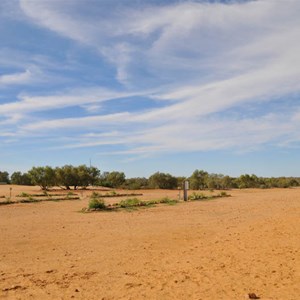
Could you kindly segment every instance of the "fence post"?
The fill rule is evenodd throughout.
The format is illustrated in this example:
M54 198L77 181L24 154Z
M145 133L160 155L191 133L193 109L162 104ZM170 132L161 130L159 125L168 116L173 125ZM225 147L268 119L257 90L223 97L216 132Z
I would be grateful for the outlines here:
M183 184L184 190L184 201L187 201L188 200L188 196L189 182L188 180L185 180Z

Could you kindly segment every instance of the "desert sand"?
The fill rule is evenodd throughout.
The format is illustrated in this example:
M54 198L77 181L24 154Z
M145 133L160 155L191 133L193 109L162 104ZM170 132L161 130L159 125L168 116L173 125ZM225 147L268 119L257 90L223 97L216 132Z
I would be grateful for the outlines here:
M30 203L0 206L0 299L167 299L249 299L249 293L254 293L261 299L296 300L300 298L300 189L284 189L227 191L232 197L205 201L183 202L173 206L165 205L129 211L83 213L79 211L88 205L88 192L78 192L83 199L70 201ZM177 197L179 191L142 191L143 195L140 199L152 199L164 196ZM40 191L38 187L21 187L13 186L12 193L13 197L22 191L32 193ZM9 195L9 186L0 186L0 195Z

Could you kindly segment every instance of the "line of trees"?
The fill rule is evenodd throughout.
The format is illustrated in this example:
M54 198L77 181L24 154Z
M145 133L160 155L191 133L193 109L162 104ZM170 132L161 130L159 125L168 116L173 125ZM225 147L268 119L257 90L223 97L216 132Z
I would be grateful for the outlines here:
M85 165L76 166L68 165L64 165L66 166L53 168L49 166L41 167L34 167L29 171L24 173L18 172L13 173L10 178L7 172L0 172L0 182L9 184L24 185L36 185L40 186L42 190L46 190L54 186L58 186L68 190L72 187L73 189L84 188L88 187L90 185L97 185L100 175L100 169L93 167L88 167Z
M4 171L0 171L0 183L23 185L39 185L41 189L46 190L54 186L58 186L64 189L76 189L80 188L84 189L90 186L101 186L115 188L133 189L133 190L153 188L166 189L176 189L182 186L183 180L188 179L190 183L190 188L195 190L216 189L249 188L272 188L274 187L283 188L300 186L300 177L276 177L269 178L246 174L236 177L232 177L221 174L210 174L203 170L195 170L190 177L176 177L167 173L157 172L153 174L148 178L141 177L131 178L127 179L124 173L115 171L111 172L105 172L101 173L97 167L82 165L78 166L66 165L65 166L53 168L49 166L41 167L34 167L27 172L23 173L19 172L14 172L10 177L8 172Z

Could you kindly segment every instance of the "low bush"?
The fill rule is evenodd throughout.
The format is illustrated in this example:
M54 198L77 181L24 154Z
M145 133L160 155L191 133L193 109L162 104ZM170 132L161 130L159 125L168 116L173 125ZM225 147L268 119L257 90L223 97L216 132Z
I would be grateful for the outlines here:
M23 192L21 193L16 197L30 197L31 195L27 193Z
M65 197L59 197L61 198L57 197L59 198L55 197L50 197L45 200L41 200L44 201L55 201L70 200L80 200L80 197L76 196L72 196L72 197L67 196Z
M224 191L220 192L217 196L222 197L227 197L231 196Z
M89 209L92 210L102 210L106 209L106 206L103 199L99 198L91 198L89 202Z
M145 203L140 200L136 198L130 198L120 201L119 206L122 208L129 208L139 206L141 206Z
M100 198L102 195L99 193L94 191L91 195L91 198Z
M13 204L15 203L9 200L5 200L7 201L2 201L0 202L0 206L2 205L6 205Z
M198 200L207 199L208 197L202 193L195 193L195 192L191 194L188 198L188 199L193 201L194 200Z
M173 205L179 202L176 200L171 199L168 197L164 197L160 199L159 199L157 203L167 204L169 205Z
M39 200L35 199L31 196L30 195L27 199L23 199L18 202L23 203L29 203L40 202L43 200Z
M227 192L223 191L216 195L206 195L202 193L195 193L195 192L191 194L188 198L192 201L197 200L208 200L223 197L229 197L232 195L225 193Z

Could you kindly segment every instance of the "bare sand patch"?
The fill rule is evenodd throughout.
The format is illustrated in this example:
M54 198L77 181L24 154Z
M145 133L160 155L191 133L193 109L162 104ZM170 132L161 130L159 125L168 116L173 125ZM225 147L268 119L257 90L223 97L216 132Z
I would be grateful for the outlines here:
M249 293L254 293L262 299L299 299L300 291L300 228L299 224L300 206L300 189L273 189L271 190L253 190L229 191L232 197L212 200L183 203L173 206L161 206L133 211L101 212L86 214L80 213L81 208L87 206L89 191L83 191L80 201L46 202L0 206L0 299L198 299L247 299ZM165 196L176 198L179 191L146 191L140 199L155 199ZM13 187L12 193L22 192L35 193L40 192L37 187ZM0 195L8 195L10 186L0 186Z

